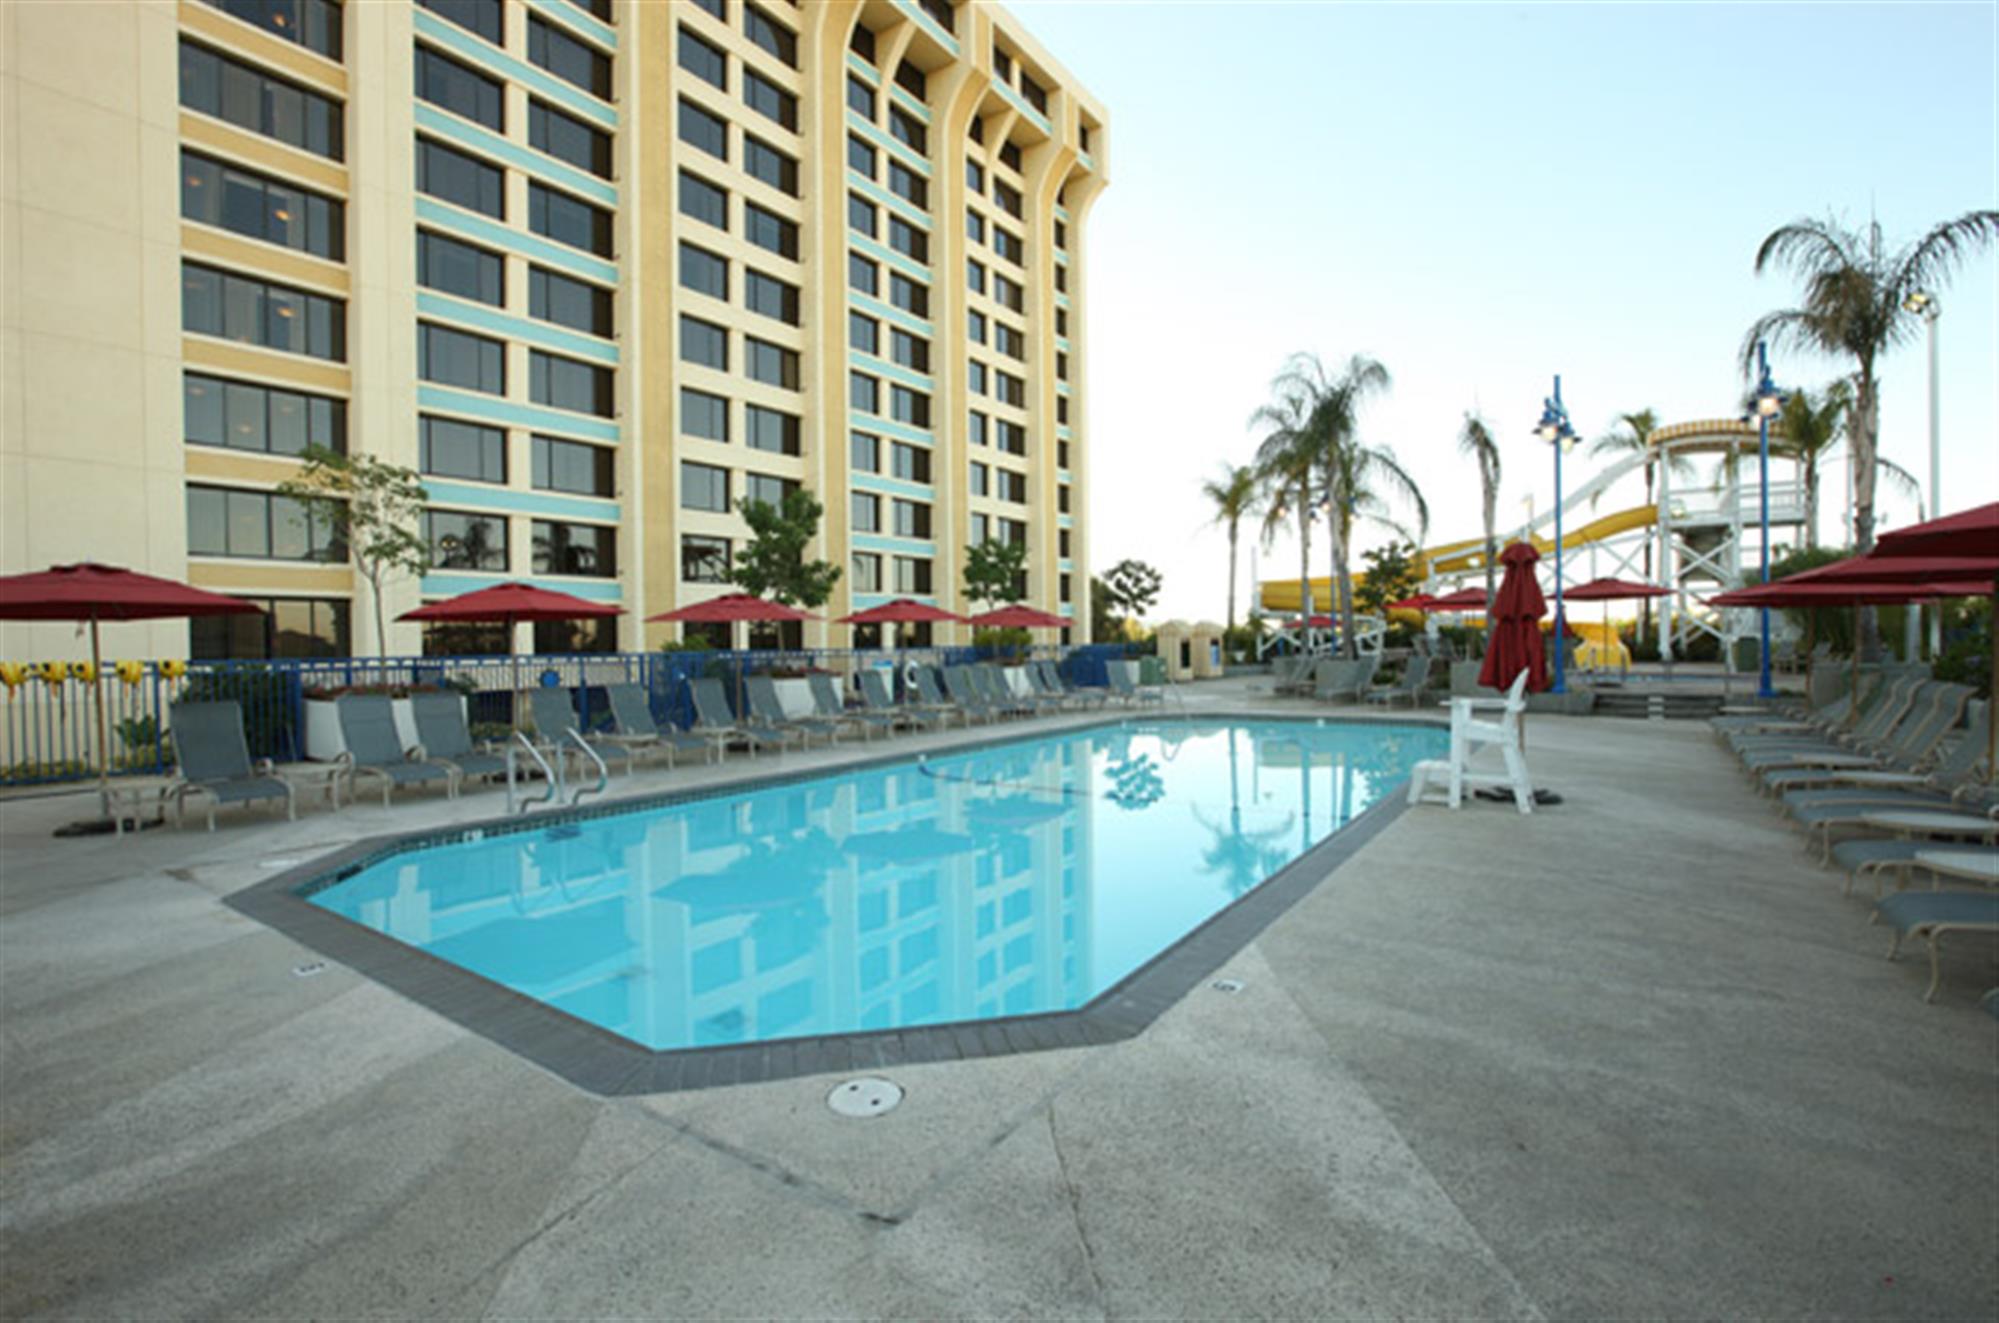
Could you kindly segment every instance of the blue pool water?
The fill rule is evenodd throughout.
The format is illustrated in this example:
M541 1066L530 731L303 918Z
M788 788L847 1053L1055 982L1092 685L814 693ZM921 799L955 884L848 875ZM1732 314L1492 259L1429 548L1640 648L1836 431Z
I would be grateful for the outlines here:
M1448 736L1435 726L1138 719L945 755L395 854L309 897L313 903L655 1050L716 1045L1073 1009L1086 1004L1369 806L1419 759L1441 756Z

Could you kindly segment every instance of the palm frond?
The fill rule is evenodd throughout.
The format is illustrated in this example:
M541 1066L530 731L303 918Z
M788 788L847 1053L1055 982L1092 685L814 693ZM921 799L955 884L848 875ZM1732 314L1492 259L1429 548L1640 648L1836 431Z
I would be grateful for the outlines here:
M1889 480L1890 484L1902 495L1920 502L1922 494L1919 481L1911 472L1896 462L1881 456L1877 455L1876 460L1877 473Z
M1975 210L1935 227L1896 261L1885 293L1892 297L1897 310L1908 295L1918 290L1932 292L1947 282L1964 260L1986 249L1999 239L1999 210Z
M1759 276L1768 265L1781 265L1802 273L1855 265L1865 259L1858 259L1851 246L1852 235L1830 220L1801 219L1779 227L1764 238L1756 253L1753 269Z

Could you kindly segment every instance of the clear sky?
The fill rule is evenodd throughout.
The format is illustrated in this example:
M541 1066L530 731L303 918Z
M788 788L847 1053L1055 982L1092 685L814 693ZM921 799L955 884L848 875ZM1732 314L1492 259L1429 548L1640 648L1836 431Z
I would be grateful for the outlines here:
M1464 410L1481 408L1504 447L1501 525L1552 499L1551 457L1530 431L1556 371L1580 432L1600 436L1618 413L1651 406L1668 422L1738 413L1737 349L1746 326L1761 312L1798 301L1793 280L1751 272L1756 245L1775 226L1806 214L1882 224L1891 243L1909 242L1940 220L1999 203L1995 4L1538 4L1122 3L1016 0L1009 7L1109 109L1111 187L1093 211L1088 236L1091 568L1136 556L1163 571L1166 589L1151 618L1223 616L1227 547L1197 491L1222 460L1247 461L1255 446L1246 422L1288 354L1310 349L1334 364L1359 351L1385 363L1395 385L1361 420L1366 439L1388 443L1420 479L1432 513L1431 543L1478 535L1478 483L1454 447ZM1941 295L1944 511L1999 498L1999 256L1971 261ZM1920 339L1891 355L1883 373L1883 453L1927 478L1926 351ZM1824 386L1840 371L1829 360L1781 357L1772 365L1780 385ZM1282 538L1260 556L1265 577L1296 576L1296 542ZM1636 475L1598 507L1605 514L1643 499ZM1827 472L1831 533L1846 479L1841 459ZM1913 502L1883 493L1889 527L1914 520ZM1564 475L1570 491L1593 465L1579 450ZM1326 573L1323 536L1314 535L1315 573Z

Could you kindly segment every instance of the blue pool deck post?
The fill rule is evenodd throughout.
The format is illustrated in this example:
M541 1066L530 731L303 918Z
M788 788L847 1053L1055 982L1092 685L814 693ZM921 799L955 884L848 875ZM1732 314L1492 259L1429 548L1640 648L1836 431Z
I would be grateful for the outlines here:
M1782 409L1783 397L1773 383L1769 370L1765 341L1758 340L1756 348L1759 378L1753 404L1759 427L1760 581L1767 586L1770 581L1769 432L1771 419ZM1766 606L1760 608L1760 661L1758 698L1766 700L1776 697L1772 682L1770 626L1770 609Z
M1561 398L1561 376L1556 373L1553 379L1553 395L1544 401L1543 414L1535 430L1540 438L1552 446L1554 453L1554 571L1555 607L1553 635L1554 667L1550 693L1565 694L1565 625L1563 597L1562 455L1578 439Z

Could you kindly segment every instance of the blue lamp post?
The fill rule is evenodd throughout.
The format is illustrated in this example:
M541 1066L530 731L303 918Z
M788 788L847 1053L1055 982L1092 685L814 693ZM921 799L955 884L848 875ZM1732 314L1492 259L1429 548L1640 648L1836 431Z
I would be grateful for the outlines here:
M1759 425L1759 487L1761 550L1761 583L1770 583L1769 463L1769 429L1771 419L1781 411L1784 396L1776 388L1769 372L1765 342L1759 340L1757 347L1759 380L1751 403ZM1769 607L1760 609L1760 664L1758 697L1767 700L1775 696L1772 680Z
M1557 694L1565 693L1565 619L1563 605L1562 457L1563 453L1574 446L1577 437L1561 399L1561 379L1558 373L1554 378L1554 394L1544 401L1544 410L1535 433L1553 448L1555 493L1554 522L1555 569L1554 670L1550 692Z

